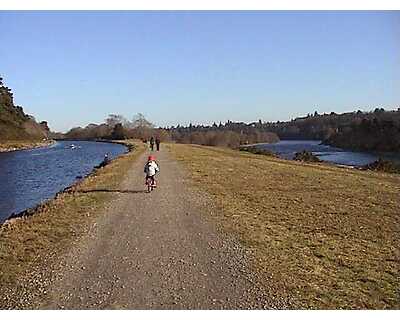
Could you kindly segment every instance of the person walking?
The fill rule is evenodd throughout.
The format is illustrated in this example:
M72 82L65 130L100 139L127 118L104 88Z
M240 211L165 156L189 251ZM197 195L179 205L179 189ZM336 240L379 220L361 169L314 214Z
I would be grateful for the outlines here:
M161 142L159 137L157 137L155 141L156 143L156 147L158 152L160 149L160 142Z
M154 144L155 140L154 142L154 137L151 137L150 140L150 147L152 152L154 149Z

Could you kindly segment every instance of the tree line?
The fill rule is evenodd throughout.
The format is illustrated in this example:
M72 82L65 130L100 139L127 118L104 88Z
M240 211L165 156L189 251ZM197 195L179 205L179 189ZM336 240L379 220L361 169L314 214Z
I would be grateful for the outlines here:
M305 139L320 140L328 142L335 136L351 136L369 121L370 122L380 123L380 127L371 127L371 133L377 135L379 130L384 127L389 126L393 129L400 127L400 108L397 110L387 111L382 108L376 108L373 111L365 112L361 110L339 114L333 112L321 115L315 112L304 117L300 117L290 121L282 122L279 121L275 122L261 124L265 129L277 133L281 139Z
M400 110L394 111L387 111L382 108L377 108L373 111L365 112L360 110L341 114L332 113L319 115L317 112L285 122L266 122L260 121L249 123L228 121L224 123L209 125L195 125L191 124L184 126L180 125L162 128L157 128L140 113L134 116L131 122L120 115L111 114L101 125L91 124L83 128L73 128L64 136L73 139L119 139L132 138L147 140L152 136L157 136L164 141L174 141L178 143L185 143L215 146L224 146L234 148L248 144L277 142L281 139L301 139L320 140L327 144L343 148L357 150L400 151Z
M139 113L133 116L132 120L128 120L123 115L111 114L100 124L90 124L83 128L81 127L77 127L73 128L64 134L57 134L57 138L84 140L109 139L115 140L134 139L147 140L152 136L156 136L165 141L171 140L168 134L163 128L155 128L154 124L147 120L143 114Z
M149 140L151 136L160 138L163 141L174 141L178 143L185 143L215 146L224 146L234 148L238 147L243 144L251 144L261 142L275 142L280 140L275 133L268 132L243 123L236 123L229 121L224 124L208 126L200 125L195 126L193 125L161 128L157 128L140 113L139 113L130 121L121 115L110 114L102 124L90 124L84 128L78 127L72 129L65 134L63 138L72 139L114 139L118 140L123 139L140 139L144 141Z
M260 120L252 123L234 122L230 121L209 126L195 126L191 125L183 127L179 126L169 128L173 140L183 143L191 143L211 145L223 145L235 148L239 145L263 142L275 142L281 139L299 139L320 140L326 144L347 149L370 151L400 151L400 108L388 111L378 106L372 111L357 111L338 114L334 112L321 114L317 112L310 113L306 116L297 118L290 121L264 122Z
M215 146L224 146L232 148L236 148L242 145L260 143L267 143L278 142L279 138L276 134L265 129L257 127L253 124L247 124L243 122L233 122L229 120L225 123L214 124L210 126L189 124L189 126L182 126L172 127L167 129L171 136L171 139L179 143L185 143Z

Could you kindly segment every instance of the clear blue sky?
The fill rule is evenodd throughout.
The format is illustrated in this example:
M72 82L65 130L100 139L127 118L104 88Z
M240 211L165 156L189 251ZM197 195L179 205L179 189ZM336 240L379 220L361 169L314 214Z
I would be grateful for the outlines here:
M109 113L121 114L128 118L140 111L149 119L159 126L195 123L211 123L215 121L267 121L286 120L312 112L343 112L360 108L364 110L380 106L390 109L400 107L400 12L111 12L4 12L0 13L0 73L14 92L15 101L39 120L47 120L52 130L65 131L72 127L102 122Z

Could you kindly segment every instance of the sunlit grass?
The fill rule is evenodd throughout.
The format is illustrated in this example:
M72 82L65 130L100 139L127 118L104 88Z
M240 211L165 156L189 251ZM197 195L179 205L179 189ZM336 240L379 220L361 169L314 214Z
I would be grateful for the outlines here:
M185 145L168 145L171 152L188 168L194 184L210 193L221 213L217 217L225 230L237 235L248 248L255 250L256 264L266 281L275 285L278 294L286 292L296 297L304 308L400 308L399 266L400 258L399 244L400 176L353 170L318 164L306 164L224 149Z

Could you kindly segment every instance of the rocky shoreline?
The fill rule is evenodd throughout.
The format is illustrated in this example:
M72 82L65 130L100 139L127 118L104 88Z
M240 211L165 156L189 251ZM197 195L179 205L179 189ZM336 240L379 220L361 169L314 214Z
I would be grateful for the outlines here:
M20 141L10 142L0 143L0 153L10 152L17 151L33 149L49 146L55 143L55 141L53 140L45 140L47 141L35 142L18 142Z

